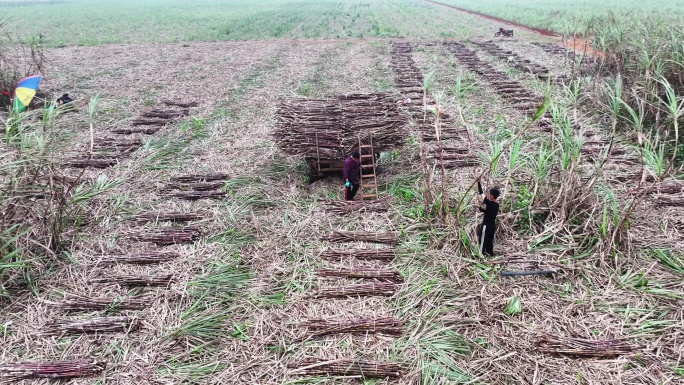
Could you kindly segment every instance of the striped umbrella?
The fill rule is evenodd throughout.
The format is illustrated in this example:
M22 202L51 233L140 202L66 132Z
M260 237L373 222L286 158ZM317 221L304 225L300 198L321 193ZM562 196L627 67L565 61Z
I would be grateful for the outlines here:
M35 95L40 83L42 78L39 74L22 79L19 83L16 89L14 94L13 107L15 113L21 112L27 109L31 101Z

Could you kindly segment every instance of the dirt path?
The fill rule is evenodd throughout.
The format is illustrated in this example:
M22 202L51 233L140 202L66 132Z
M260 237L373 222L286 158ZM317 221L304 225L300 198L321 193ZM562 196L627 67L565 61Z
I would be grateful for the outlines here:
M478 16L492 21L496 21L510 26L526 30L527 31L545 37L561 39L556 41L559 45L572 50L576 53L584 53L595 56L604 56L606 53L592 49L586 38L579 37L567 39L562 39L560 35L554 31L527 26L516 22L500 18L490 15L435 1L431 0L426 0L427 2L446 7L462 12Z

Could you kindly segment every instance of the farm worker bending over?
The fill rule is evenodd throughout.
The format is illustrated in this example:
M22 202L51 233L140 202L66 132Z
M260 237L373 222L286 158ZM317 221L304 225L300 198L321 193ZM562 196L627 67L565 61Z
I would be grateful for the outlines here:
M353 200L360 186L361 169L360 164L360 154L357 152L353 152L350 157L346 159L344 163L343 176L345 183L346 188L345 193L345 199L349 201Z
M484 213L482 228L478 235L480 237L479 241L480 245L480 252L488 256L494 256L493 248L495 231L496 231L496 218L499 211L499 206L497 199L500 194L499 190L495 188L491 188L485 196L483 202L483 206L478 207L480 211ZM479 194L483 194L483 190L479 178L478 180L478 188Z

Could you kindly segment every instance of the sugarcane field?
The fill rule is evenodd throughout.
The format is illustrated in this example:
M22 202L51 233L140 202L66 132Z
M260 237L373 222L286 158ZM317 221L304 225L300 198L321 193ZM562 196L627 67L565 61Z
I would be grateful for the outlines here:
M304 384L505 385L684 384L684 133L684 0L478 0L0 0L0 115L4 127L0 141L0 384Z

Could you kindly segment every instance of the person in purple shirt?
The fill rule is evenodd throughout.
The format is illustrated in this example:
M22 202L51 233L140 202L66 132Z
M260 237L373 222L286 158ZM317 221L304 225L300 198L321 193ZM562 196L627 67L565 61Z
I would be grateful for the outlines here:
M344 163L343 176L345 183L346 188L345 193L345 199L349 201L353 200L354 197L359 189L360 185L361 174L360 159L360 154L357 152L353 152L350 157L346 159Z

